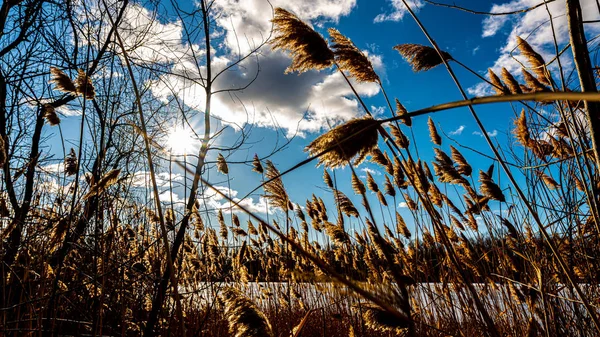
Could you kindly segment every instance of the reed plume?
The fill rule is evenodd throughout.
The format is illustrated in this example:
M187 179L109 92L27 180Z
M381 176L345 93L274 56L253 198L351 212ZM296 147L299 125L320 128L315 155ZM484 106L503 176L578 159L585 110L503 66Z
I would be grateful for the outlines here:
M329 188L333 189L334 187L333 182L330 175L326 169L324 169L323 175L323 179L325 183Z
M522 55L525 57L532 67L533 72L535 73L538 80L542 83L550 86L551 84L548 78L548 74L546 70L545 62L541 55L534 51L532 47L524 40L521 37L517 36L517 45Z
M78 69L78 76L75 82L77 89L77 93L82 95L86 99L90 100L95 98L95 89L90 78L83 69Z
M336 243L342 245L350 243L350 239L348 235L344 230L342 226L339 226L334 224L330 222L325 222L325 230L328 236Z
M388 332L398 334L402 334L411 325L408 318L401 319L396 316L389 313L376 305L367 303L361 303L362 316L365 322L365 325L374 330L384 332Z
M61 121L57 113L55 107L50 104L45 103L47 104L43 104L42 108L42 112L44 116L44 117L50 126L54 126L59 125Z
M461 174L465 176L470 176L472 172L472 168L470 165L463 156L454 146L450 146L452 159L457 165L456 170Z
M536 92L549 92L551 91L548 87L543 84L534 76L530 73L524 69L522 69L522 73L524 77L526 85L530 88L531 91Z
M251 169L255 172L262 174L264 171L261 163L259 158L257 154L255 154L253 158L252 165L253 169Z
M84 200L96 195L103 193L106 189L114 184L118 181L118 177L120 173L120 169L113 169L107 173L96 183L90 187L90 191L83 197Z
M279 49L288 50L292 57L292 64L286 69L286 73L293 72L297 72L301 73L310 70L320 70L328 68L333 65L334 59L334 54L329 48L322 36L301 20L297 16L282 8L275 8L275 14L272 20L274 27L275 38L271 42L274 50Z
M508 88L504 86L504 85L500 79L493 71L491 68L488 68L488 75L492 84L493 84L493 88L499 96L500 95L509 94L510 92Z
M388 205L388 204L383 193L382 194L381 190L376 191L377 197L381 205L383 205L385 207L389 206Z
M550 190L556 190L556 189L561 186L550 176L544 172L539 170L535 172L542 180L545 184Z
M341 167L347 165L352 158L358 155L357 164L361 162L377 147L378 135L377 127L380 123L369 116L355 119L338 126L320 136L310 143L305 149L312 156L317 155L324 151L332 149L319 157L318 165L322 164L327 167L332 168Z
M395 143L401 148L406 150L409 146L410 142L408 138L399 128L394 125L390 125L391 133L394 138Z
M446 153L439 149L435 148L435 160L432 164L436 175L441 183L442 182L456 184L468 185L468 181L460 174L450 158Z
M217 164L216 162L217 167L217 171L223 173L224 175L228 175L229 171L228 169L228 165L224 157L220 152L217 157Z
M505 203L505 197L502 191L498 185L491 180L491 174L489 174L480 170L479 175L479 182L481 183L480 190L484 196L488 197L491 199L497 200Z
M370 173L371 172L367 172L367 178L366 180L368 189L376 193L379 191L379 187Z
M221 292L221 298L224 304L225 315L229 326L229 332L231 336L240 337L274 337L269 321L266 317L251 300L246 297L238 290L229 286Z
M504 83L509 90L512 94L522 94L523 92L520 86L520 85L510 72L505 68L502 68L501 73L502 79Z
M403 217L397 212L396 213L396 231L407 239L411 239L411 232L409 231L405 221Z
M394 47L406 60L412 67L415 72L426 71L435 67L443 63L444 60L451 60L452 56L448 53L443 51L441 53L443 60L434 48L416 44L401 44Z
M386 168L389 162L388 159L381 150L377 147L376 147L371 151L370 152L371 159L370 161L383 167Z
M439 134L431 117L429 117L428 120L428 125L430 137L432 141L435 145L441 146L442 142L442 140Z
M341 212L350 217L352 216L355 217L359 217L359 215L358 211L352 202L343 192L336 190L334 191L335 201Z
M343 35L336 28L329 28L328 31L333 44L332 47L336 63L342 71L348 71L350 75L360 82L378 82L380 81L379 77L374 70L373 66L367 56L356 47L350 39Z
M529 129L527 122L526 114L523 108L521 113L514 123L515 127L513 131L517 139L523 146L527 147L531 140Z
M407 110L397 98L395 100L396 108L396 112L395 110L396 115L401 117L409 113L408 112ZM412 122L411 117L405 117L400 120L400 121L409 127L413 126L412 125Z
M385 176L384 190L385 194L391 196L391 197L395 197L396 196L396 192L394 187L388 175Z
M284 211L291 209L290 204L289 198L286 190L284 186L279 172L275 166L271 161L267 160L266 163L266 179L271 181L264 185L265 194L265 198L270 201L273 206L281 208Z
M68 176L76 174L78 169L78 163L77 156L74 149L72 148L71 147L69 154L65 157L64 162L64 170L66 175Z
M51 67L50 72L52 76L52 80L49 82L56 84L57 90L67 93L77 93L77 88L69 76L59 69L55 67Z
M354 191L357 195L363 195L366 193L366 189L362 181L361 181L353 170L352 173L352 187Z

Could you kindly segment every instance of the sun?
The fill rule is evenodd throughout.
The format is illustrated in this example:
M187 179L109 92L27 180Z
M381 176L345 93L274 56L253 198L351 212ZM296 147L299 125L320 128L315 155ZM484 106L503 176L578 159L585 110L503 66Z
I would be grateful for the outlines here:
M196 143L193 132L189 128L185 128L180 126L176 126L171 128L167 136L166 146L166 150L173 154L186 154L190 152L193 148Z

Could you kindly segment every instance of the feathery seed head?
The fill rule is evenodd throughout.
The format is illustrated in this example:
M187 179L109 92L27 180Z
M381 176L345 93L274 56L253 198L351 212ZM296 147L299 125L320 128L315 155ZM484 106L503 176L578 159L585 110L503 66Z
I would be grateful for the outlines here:
M262 165L259 158L257 154L255 154L252 162L253 170L254 171L261 174L264 172Z
M527 146L531 139L527 122L526 114L524 108L519 117L515 120L514 125L515 123L515 128L513 131L517 139L523 146Z
M486 197L503 202L506 200L503 193L499 186L494 182L489 174L480 170L479 175L479 182L481 183L480 190L482 194Z
M431 117L428 118L428 123L429 131L432 142L436 145L441 146L442 142L442 140L439 134L438 133L434 123Z
M221 153L219 153L217 159L217 171L222 173L226 175L228 175L229 171L228 170L228 165L224 157Z
M74 149L72 147L69 154L65 157L64 162L64 168L65 174L69 176L72 175L76 174L76 173L78 169L78 165L77 156Z
M59 69L55 67L51 67L50 70L52 77L53 77L50 83L56 83L57 90L68 93L77 93L77 88L69 76Z
M292 64L286 69L286 73L295 71L301 73L310 70L320 70L328 68L334 63L334 54L329 48L322 36L301 20L297 16L282 8L276 8L274 18L271 20L274 26L275 37L272 41L273 49L282 49L287 50L291 53L292 59Z
M275 166L271 161L267 160L266 163L266 179L269 180L274 179L264 186L265 194L265 198L269 200L273 206L281 208L283 211L287 211L290 207L289 198L286 190L284 186L279 172Z
M50 104L47 103L42 105L43 113L44 117L50 126L54 126L59 125L61 121L55 110L55 107Z
M520 37L517 36L517 44L519 49L521 53L525 57L532 67L533 72L535 73L538 80L542 83L548 85L552 85L548 79L548 78L545 66L545 62L541 55L534 51L532 47L524 40Z
M524 77L526 85L534 92L549 92L551 91L548 87L543 84L535 77L530 73L523 68L522 73Z
M409 322L408 318L402 320L378 306L373 304L367 304L363 303L361 306L362 314L366 326L376 331L387 332L391 332L397 334L403 333L409 326Z
M360 82L379 82L379 77L374 70L372 64L365 54L358 49L352 42L352 41L334 28L329 28L328 32L331 38L333 44L332 47L336 62L342 71L348 71L354 78Z
M401 44L394 47L412 66L415 72L424 71L431 69L443 63L444 60L451 60L452 56L448 53L443 51L441 52L443 60L435 49L434 48L416 44Z
M461 174L466 176L470 176L472 172L472 168L463 156L454 146L450 146L451 150L451 155L453 160L457 165L456 170Z
M370 117L364 117L355 119L338 126L320 136L310 143L305 149L311 155L316 155L331 148L331 150L320 157L318 165L322 164L330 168L341 167L347 165L351 159L357 155L360 164L368 154L377 147L378 133L377 129L379 122Z
M224 304L226 317L229 325L229 332L232 336L239 337L272 337L273 333L267 318L258 308L255 304L238 290L230 287L223 290L220 297Z
M354 192L358 195L363 195L367 192L363 183L358 177L355 173L356 172L352 171L352 185Z
M86 99L90 100L95 98L95 89L90 78L83 69L78 69L78 76L75 82L77 89L77 93L82 95Z
M510 72L505 68L502 68L501 74L503 82L512 94L522 94L523 92L520 86L520 85Z
M394 125L390 125L391 133L394 138L395 143L401 148L406 150L409 146L410 142L408 138L399 128Z
M488 75L492 84L494 85L493 89L495 90L498 95L502 95L510 93L509 89L505 87L499 77L495 74L491 68L488 68Z

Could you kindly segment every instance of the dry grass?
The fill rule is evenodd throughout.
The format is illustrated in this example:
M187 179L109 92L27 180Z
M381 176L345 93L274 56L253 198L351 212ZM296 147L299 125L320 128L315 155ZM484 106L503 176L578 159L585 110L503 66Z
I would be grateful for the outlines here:
M287 190L282 173L274 163L252 155L240 163L218 154L212 164L220 174L214 179L234 179L238 168L248 167L244 179L255 179L267 204L264 218L233 206L216 209L204 199L194 200L186 212L171 205L157 211L148 194L138 192L132 171L139 164L126 155L137 150L129 128L116 136L122 147L106 142L81 156L97 155L99 159L91 164L72 149L64 155L64 172L56 173L49 182L29 169L37 165L38 151L31 151L30 157L17 157L9 137L0 137L0 159L5 177L0 202L3 273L0 334L61 335L140 335L151 315L157 289L170 265L164 251L175 250L172 265L178 288L167 288L164 305L159 307L155 335L218 336L590 336L598 335L592 319L600 313L581 304L599 302L600 256L598 191L599 181L587 126L580 116L584 107L561 101L514 103L518 110L508 144L498 144L503 156L491 158L443 135L448 126L413 115L396 99L388 114L399 116L403 124L387 124L370 116L350 119L319 136L304 149L324 167L322 187L310 190L306 201L292 200L296 194ZM381 82L368 58L348 38L332 28L330 47L320 34L290 12L277 7L273 21L276 35L272 48L289 51L293 61L287 71L324 70L335 63L358 81ZM498 95L550 91L556 74L549 73L544 60L521 38L517 43L533 74L522 68L524 86L504 68L499 76L490 70L488 76ZM431 69L452 57L427 46L405 44L395 47L417 72ZM59 91L100 101L90 78L81 69L75 82L57 68L51 68L52 81ZM42 123L60 124L54 105L42 104L38 116ZM498 160L520 174L521 186L509 186ZM419 147L410 127L428 129L431 142ZM14 199L31 193L29 203L16 208ZM240 200L229 189L221 199L231 202ZM357 166L369 159L369 170L363 175ZM156 167L169 177L171 164ZM520 187L527 192L525 201L515 191ZM535 219L552 235L544 237ZM574 283L582 286L584 296L575 293ZM476 156L483 158L484 167L473 164ZM175 315L177 305L181 305L182 316ZM562 113L566 105L573 114ZM72 176L83 178L76 185ZM30 186L19 183L27 177ZM166 231L158 226L164 219ZM567 271L560 263L567 260ZM197 174L207 176L208 169Z

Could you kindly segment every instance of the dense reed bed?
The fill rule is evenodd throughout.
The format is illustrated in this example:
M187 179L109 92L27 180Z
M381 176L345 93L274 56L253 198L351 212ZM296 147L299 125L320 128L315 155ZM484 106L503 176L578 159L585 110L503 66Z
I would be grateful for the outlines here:
M292 58L288 72L332 69L341 73L365 111L365 115L328 129L305 148L309 159L289 169L257 156L245 163L232 163L221 153L212 157L210 114L211 80L206 81L205 128L195 165L173 161L166 148L154 141L155 118L142 110L147 104L135 70L138 66L116 30L109 33L112 49L101 49L94 62L120 62L125 75L114 83L91 76L95 68L68 72L54 66L42 78L61 95L52 100L33 102L35 128L17 136L11 122L0 116L0 161L3 179L0 200L1 273L0 295L0 335L22 336L348 336L597 336L600 332L600 223L597 128L597 69L582 32L571 27L571 47L580 83L566 81L559 59L545 60L523 39L517 38L518 51L526 60L519 75L505 69L482 78L496 94L481 101L469 101L453 68L466 66L441 49L421 25L432 45L400 44L394 47L416 72L448 70L465 100L411 112L397 99L391 100L368 57L342 32L330 28L326 38L286 9L274 8L272 39L263 47L284 51ZM39 173L41 128L61 126L57 109L74 99L89 107L98 126L90 152L95 157L82 165L82 144L65 152L60 173ZM457 106L468 107L489 147L489 154L472 153L467 144L452 143L435 122L435 115ZM257 189L267 202L267 213L250 212L241 200L214 186L211 180L232 181L231 165L240 165L255 177ZM499 107L515 111L509 144L495 144L477 115L477 104L503 102ZM300 166L317 164L323 171L322 187L307 200L294 200L284 184L287 176ZM178 207L160 202L157 178L165 177L173 190L172 169L178 164L186 170L186 200ZM390 109L385 116L374 116L353 86L360 81L379 85ZM431 142L417 144L411 129L416 119L427 120ZM210 6L201 0L199 14L210 47ZM21 101L6 102L7 82L3 74L0 90L3 112L20 107ZM229 201L229 207L211 209L205 201L209 192ZM121 90L135 98L125 112L118 110ZM485 155L490 165L475 168L466 158ZM372 164L378 174L359 175L358 165ZM434 158L420 158L416 149L433 148ZM121 19L117 6L106 16L112 24ZM135 173L141 170L150 178L141 183ZM211 68L210 48L204 57ZM400 202L409 212L399 212Z

